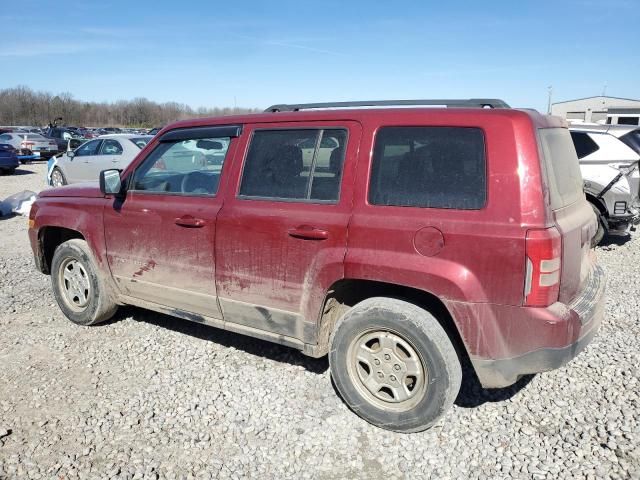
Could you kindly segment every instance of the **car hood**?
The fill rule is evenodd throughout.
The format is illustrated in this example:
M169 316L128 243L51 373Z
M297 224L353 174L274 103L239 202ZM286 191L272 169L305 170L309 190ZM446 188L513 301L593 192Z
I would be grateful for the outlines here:
M44 190L39 193L39 197L73 197L96 198L104 197L99 188L98 182L88 182L84 183L78 183Z

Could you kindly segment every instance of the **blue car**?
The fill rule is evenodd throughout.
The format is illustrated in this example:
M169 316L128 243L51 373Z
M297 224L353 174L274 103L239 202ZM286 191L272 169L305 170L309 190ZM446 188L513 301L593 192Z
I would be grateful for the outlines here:
M14 173L16 169L20 164L15 148L11 145L7 144L0 144L0 172L10 174Z

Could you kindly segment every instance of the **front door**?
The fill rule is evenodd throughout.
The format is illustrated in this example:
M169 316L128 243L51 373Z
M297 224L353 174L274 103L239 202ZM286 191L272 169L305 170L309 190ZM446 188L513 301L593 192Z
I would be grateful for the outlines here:
M351 212L351 195L352 169L360 137L360 127L358 123L345 121L301 126L296 123L253 126L249 128L238 150L246 153L244 165L235 161L232 187L228 188L224 206L218 217L216 242L217 286L225 323L233 323L308 342L314 341L317 316L321 308L325 293L331 284L343 277L343 264L347 243L347 228Z
M224 162L233 147L230 137L216 137L216 129L210 128L203 133L203 129L181 130L179 135L160 142L135 170L124 200L115 199L113 203L105 208L104 220L108 262L120 292L125 295L193 314L193 320L200 320L202 316L220 319L221 315L216 298L214 246L216 234L216 218L223 202L217 193ZM215 162L211 161L215 153L224 160Z
M94 174L94 163L98 161L100 147L102 143L102 139L98 139L87 142L75 150L73 157L64 157L67 162L67 167L65 171L68 183L72 183L88 181L98 181L98 176Z

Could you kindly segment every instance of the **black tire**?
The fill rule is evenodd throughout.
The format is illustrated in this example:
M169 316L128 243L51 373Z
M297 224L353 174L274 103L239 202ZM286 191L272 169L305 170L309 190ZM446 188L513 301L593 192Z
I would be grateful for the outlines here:
M370 423L385 429L406 433L422 431L432 426L452 405L460 389L462 374L460 362L453 345L446 332L433 315L413 304L395 299L380 297L374 297L359 303L349 310L337 323L331 337L329 357L331 373L335 386L345 402L354 412ZM417 374L412 380L403 361L411 361L412 355L423 364L422 381ZM372 353L371 362L354 359L354 353L363 351L363 346ZM367 385L373 383L384 382L396 385L392 388L382 386L375 394ZM403 403L396 400L394 392L400 390L413 396ZM395 345L393 350L382 348L383 339ZM373 344L361 344L371 336ZM375 347L376 335L380 336L379 347ZM368 376L376 374L378 379ZM412 381L414 390L410 391Z
M76 324L86 326L106 321L116 313L118 306L113 300L105 282L97 268L90 249L85 241L80 239L73 239L63 243L57 247L54 253L51 268L51 278L54 296L60 308L67 318ZM71 272L69 281L64 275Z
M62 182L62 185L66 185L68 184L65 176L61 169L57 167L54 167L53 171L52 169L50 184L51 186L55 186L54 183L54 173L59 175Z
M607 226L606 220L596 205L591 204L593 210L596 215L597 219L598 228L591 242L591 247L594 248L602 241L608 229L608 224Z
M8 169L2 169L0 170L0 174L5 175L11 175L15 173L16 169L17 168L10 168Z

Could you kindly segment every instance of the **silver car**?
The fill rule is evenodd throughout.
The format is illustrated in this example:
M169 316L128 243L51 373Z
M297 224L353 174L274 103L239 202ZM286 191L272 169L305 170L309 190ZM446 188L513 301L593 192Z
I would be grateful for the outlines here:
M74 183L99 180L100 171L108 169L124 169L153 137L146 135L117 134L99 136L101 137L88 141L74 150L58 156L49 164L48 173L48 184L56 187Z
M36 159L40 158L47 159L58 153L58 148L56 142L45 137L39 134L23 132L13 132L0 134L0 143L12 145L19 153L19 155L31 155Z

